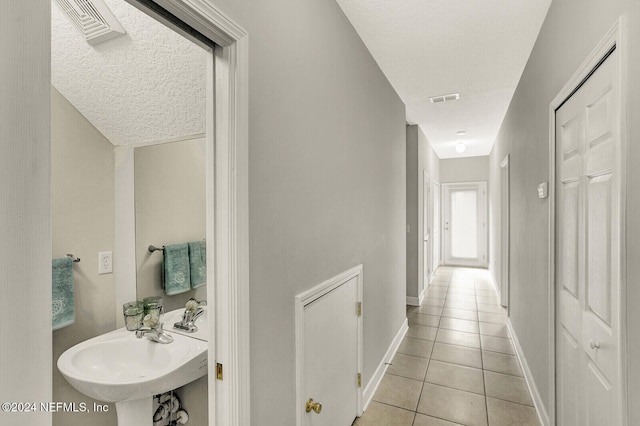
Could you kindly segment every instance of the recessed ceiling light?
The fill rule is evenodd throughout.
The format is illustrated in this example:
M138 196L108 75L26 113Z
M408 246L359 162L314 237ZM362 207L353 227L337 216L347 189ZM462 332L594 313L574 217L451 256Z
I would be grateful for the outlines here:
M461 153L465 152L466 148L466 146L462 143L458 143L457 145L456 143L455 149L457 153Z
M458 136L462 136L466 134L467 132L463 130L459 130L461 131L457 131L456 133Z

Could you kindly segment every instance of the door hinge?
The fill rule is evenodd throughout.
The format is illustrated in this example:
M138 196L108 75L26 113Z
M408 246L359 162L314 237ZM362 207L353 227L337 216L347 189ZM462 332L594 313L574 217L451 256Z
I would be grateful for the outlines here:
M362 314L362 304L361 302L357 302L356 305L356 313L359 318Z
M223 379L223 366L221 363L217 363L216 366L216 379L222 381Z
M362 385L362 378L361 373L357 373L357 385L359 389Z

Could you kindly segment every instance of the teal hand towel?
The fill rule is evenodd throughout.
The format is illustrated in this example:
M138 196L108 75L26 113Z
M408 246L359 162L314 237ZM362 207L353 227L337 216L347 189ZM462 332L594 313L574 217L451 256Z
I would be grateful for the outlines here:
M53 259L52 264L52 329L56 330L74 323L75 319L75 304L73 278L72 260L69 256L63 258Z
M188 247L186 243L165 245L163 253L164 290L167 295L176 295L190 290L190 273Z
M191 280L191 288L197 288L206 284L206 241L195 241L188 243Z

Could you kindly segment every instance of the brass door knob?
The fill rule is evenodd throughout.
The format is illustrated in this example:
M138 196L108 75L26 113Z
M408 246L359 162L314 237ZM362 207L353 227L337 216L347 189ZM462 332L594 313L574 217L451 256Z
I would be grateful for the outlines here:
M312 410L319 415L322 409L322 404L320 403L314 403L313 399L311 398L310 397L306 404L306 412L308 413L312 411Z

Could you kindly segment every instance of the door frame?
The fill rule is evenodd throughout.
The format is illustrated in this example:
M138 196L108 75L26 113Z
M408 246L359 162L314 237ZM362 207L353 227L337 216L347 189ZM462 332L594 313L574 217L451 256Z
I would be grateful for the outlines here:
M483 211L484 217L482 240L478 242L478 248L482 247L484 259L479 260L477 264L467 265L455 263L451 263L447 261L447 234L445 234L445 221L448 217L448 213L441 216L441 232L440 237L442 241L441 247L442 249L441 256L444 265L459 266L478 267L487 268L488 250L488 226L487 222L488 218L488 188L487 181L475 181L473 182L442 183L441 188L441 212L445 212L450 213L450 207L447 203L447 192L452 188L459 187L461 188L474 186L484 191L483 198L483 205L479 206L478 211Z
M207 270L207 281L215 284L207 286L207 298L215 314L209 315L208 388L208 425L250 426L250 408L249 295L248 214L248 33L207 0L147 0L125 0L135 7L209 51L207 63L206 120L206 210L206 239L215 243L214 250L208 251L207 263L214 266ZM180 28L166 12L194 29L216 44L214 49ZM220 380L217 375L218 365L221 370Z
M442 231L441 233L442 215L441 213L442 209L442 195L440 182L436 179L432 179L433 188L432 189L432 223L431 221L432 229L431 237L432 243L431 242L432 254L431 265L432 267L430 281L431 282L435 276L436 269L438 268L441 263L442 243ZM438 229L438 241L436 242L433 235L437 227ZM438 219L438 226L436 227L435 219L437 215ZM437 198L435 188L438 188L438 196ZM436 199L438 208L436 211ZM437 256L435 256L436 250L437 246Z
M510 292L509 271L510 230L510 176L509 155L507 154L501 163L501 174L500 178L501 184L500 193L501 207L500 205L501 221L501 242L500 289L501 305L507 308L507 313L509 310L509 294Z
M422 280L422 285L418 290L419 300L422 301L427 287L433 274L432 265L432 234L432 219L430 216L431 198L430 178L426 169L423 170L422 195L423 199L422 206L422 226L421 241L423 253L422 254L422 278L419 282L419 287ZM427 235L427 242L425 245L425 235Z
M542 401L536 401L536 405L543 415L546 415L547 424L556 424L556 305L556 285L555 278L556 268L555 257L556 227L555 219L556 213L556 163L555 112L572 94L576 92L609 52L614 48L618 51L620 64L620 129L620 155L623 160L620 165L620 184L621 188L620 207L620 288L618 296L620 300L620 334L619 338L620 352L620 381L618 391L621 399L618 409L624 426L628 425L627 371L626 346L627 337L626 316L626 287L626 170L627 134L626 105L627 71L628 67L626 35L627 31L625 18L621 16L549 105L549 233L548 240L549 266L548 287L549 313L548 323L549 347L549 392L550 398L549 413L544 413Z
M363 265L360 264L329 279L295 296L295 350L296 372L296 426L304 425L306 395L304 393L303 375L304 371L304 307L357 276L357 298L360 305L359 315L357 317L357 334L358 338L357 347L357 368L360 375L360 384L357 388L356 415L360 417L363 413L363 396L362 377L364 361L363 334L363 323L364 309L362 305L363 297ZM354 305L354 312L358 309Z

